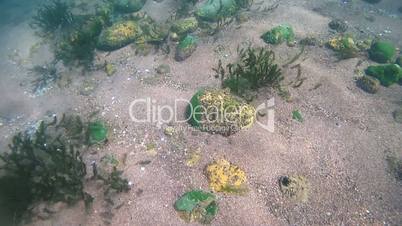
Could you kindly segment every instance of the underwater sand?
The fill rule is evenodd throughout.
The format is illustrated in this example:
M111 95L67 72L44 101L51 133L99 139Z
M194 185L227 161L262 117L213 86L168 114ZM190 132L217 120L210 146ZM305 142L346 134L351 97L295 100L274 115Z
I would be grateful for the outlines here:
M119 196L124 206L111 212L115 215L108 220L113 225L188 225L178 217L172 205L181 194L193 188L209 189L203 172L204 166L215 159L224 158L237 164L247 172L250 192L243 196L229 196L218 194L220 211L211 225L402 225L402 185L388 172L385 157L390 152L402 155L402 124L397 124L392 117L392 112L402 104L402 90L400 86L382 87L376 95L367 94L356 86L354 70L360 59L364 61L358 68L363 69L371 63L363 57L339 61L329 49L317 47L306 47L306 53L296 62L301 64L302 76L307 78L299 88L291 88L292 102L288 103L278 96L261 91L253 103L258 104L271 97L275 97L275 133L270 133L257 126L228 137L200 133L185 133L168 137L154 124L138 124L131 122L128 110L130 102L139 97L152 97L160 104L172 104L176 98L190 99L198 88L207 86L218 87L221 82L213 76L213 69L220 58L225 63L231 62L236 56L236 47L247 40L258 46L266 46L258 36L272 27L285 22L293 25L298 40L311 34L327 41L332 35L328 28L328 22L335 18L347 19L353 33L376 34L382 33L398 46L402 47L402 20L396 9L402 4L397 1L385 0L374 6L357 0L353 6L333 0L324 1L282 0L278 8L267 15L257 15L239 26L235 24L228 27L214 37L203 37L197 51L184 62L175 62L172 54L152 53L144 57L136 56L132 47L128 46L109 54L98 52L98 57L116 65L117 72L108 78L103 71L96 71L81 77L79 71L64 72L74 80L68 87L50 89L42 96L33 96L30 82L32 78L27 71L31 66L45 62L51 56L46 47L40 47L33 57L29 57L30 48L40 41L28 25L36 6L30 1L13 1L2 0L0 4L1 14L0 39L0 116L3 124L0 128L0 148L4 149L15 132L26 129L38 120L55 113L70 112L87 115L98 109L113 131L111 140L101 148L88 151L85 157L87 164L107 153L113 153L119 156L127 155L123 175L133 182L132 190ZM102 213L107 212L102 193L96 183L88 182L87 190L95 197L92 213L85 213L83 203L64 209L46 221L37 220L29 225L105 225ZM278 177L290 174L301 174L308 178L312 187L307 203L294 203L285 199L279 191ZM161 4L150 0L144 8L157 21L164 21L174 9L175 0L164 0ZM274 47L279 63L285 62L299 52L298 48L281 45ZM185 165L189 153L197 148L201 150L202 160L194 167L190 168ZM168 64L171 68L170 78L160 79L154 69L161 64ZM96 89L88 96L80 95L83 81L89 81ZM291 112L297 108L303 113L304 123L299 123L291 119ZM297 73L296 69L287 68L283 70L286 81L295 80ZM158 148L156 157L147 153L145 145L154 142ZM374 23L364 19L368 13L375 17ZM215 50L220 45L224 47L223 54L217 54ZM143 166L137 162L151 160L150 164ZM265 1L269 6L276 1ZM393 32L384 34L384 28ZM184 113L185 106L179 106Z

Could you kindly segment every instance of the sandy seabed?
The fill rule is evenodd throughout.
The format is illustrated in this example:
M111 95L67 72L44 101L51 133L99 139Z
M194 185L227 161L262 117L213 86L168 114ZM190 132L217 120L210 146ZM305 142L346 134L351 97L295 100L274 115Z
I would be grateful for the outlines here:
M4 1L0 2L1 15L0 52L0 147L5 149L13 134L30 126L43 117L56 113L71 112L86 115L98 110L111 127L111 138L106 146L89 151L85 156L87 164L110 152L119 157L126 156L124 174L133 184L131 191L118 196L123 204L119 209L109 210L102 197L102 190L94 183L88 183L86 190L96 197L92 212L86 213L82 202L64 209L47 220L36 220L30 225L104 225L107 220L112 225L188 225L179 218L172 205L181 194L195 188L208 189L208 183L203 173L205 165L216 159L225 158L247 171L249 192L243 196L218 195L220 211L211 225L402 225L402 186L388 170L385 158L390 153L402 156L402 125L394 121L391 113L402 105L402 90L400 86L383 87L374 95L366 93L355 85L355 68L361 70L372 63L365 56L339 61L329 49L322 47L307 47L302 57L293 64L301 64L302 76L307 78L299 88L289 88L293 101L287 102L276 94L262 90L252 104L256 106L270 98L275 98L275 131L271 134L258 125L228 137L199 132L180 132L178 128L185 128L182 124L171 124L179 131L173 136L168 136L154 123L132 123L129 114L129 105L134 99L150 97L159 103L173 105L175 98L189 99L201 87L218 87L220 83L212 70L220 59L226 64L236 57L236 47L250 41L254 46L268 46L259 38L262 33L279 24L286 23L293 25L298 40L312 35L325 41L334 36L327 24L336 17L348 21L350 32L364 36L382 35L401 48L402 26L401 14L396 9L402 5L399 1L385 0L375 6L359 1L349 4L333 0L321 1L281 0L278 8L267 14L252 13L246 23L230 25L213 37L203 37L194 55L183 62L176 62L172 54L167 56L159 52L137 57L131 45L108 54L99 52L97 57L115 65L117 72L108 78L103 71L95 71L83 76L77 71L65 71L64 76L72 78L72 83L66 88L54 87L41 96L33 96L27 69L52 59L48 49L43 45L34 57L29 57L30 48L40 41L28 25L37 3L29 1ZM294 203L283 197L278 188L279 176L299 174L307 177L312 185L307 203ZM165 20L174 9L175 1L165 0L160 3L149 0L143 10L159 21ZM279 64L286 62L301 50L297 47L280 46L273 47ZM185 163L191 152L200 149L202 159L195 167L188 167ZM161 64L169 64L171 71L168 77L159 76L154 69ZM285 82L294 81L298 71L289 67L283 69ZM83 96L81 90L85 80L94 86L93 92ZM303 113L303 124L291 119L292 111L297 109ZM156 144L157 154L153 156L145 149L148 143ZM150 159L150 164L144 166L137 163ZM264 1L266 5L272 5L276 1ZM145 109L137 108L134 113L141 113ZM185 106L178 106L183 113ZM112 211L106 218L104 213Z

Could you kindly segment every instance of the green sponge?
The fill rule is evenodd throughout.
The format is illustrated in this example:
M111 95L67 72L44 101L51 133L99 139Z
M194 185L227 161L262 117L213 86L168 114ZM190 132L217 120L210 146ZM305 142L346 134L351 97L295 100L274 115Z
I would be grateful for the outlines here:
M376 78L380 81L381 85L388 87L389 86L400 81L402 77L402 70L400 66L396 64L387 64L385 65L369 66L365 71L367 75L372 76Z
M394 57L396 53L396 49L392 42L385 41L374 41L369 50L369 55L370 59L376 62L381 63L389 63Z

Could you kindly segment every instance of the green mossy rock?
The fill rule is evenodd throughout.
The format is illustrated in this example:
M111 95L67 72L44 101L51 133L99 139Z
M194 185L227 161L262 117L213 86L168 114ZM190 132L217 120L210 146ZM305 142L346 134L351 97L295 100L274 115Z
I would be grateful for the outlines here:
M194 127L206 132L220 134L226 136L236 133L242 129L251 127L254 123L255 119L255 111L254 107L242 102L230 94L230 90L205 89L197 92L192 98L186 112L188 122Z
M194 190L184 194L175 202L174 206L175 210L179 212L180 217L187 222L192 222L196 221L203 224L209 224L214 218L218 211L218 206L216 201L216 197L211 193L200 190Z
M374 42L373 42L369 50L369 58L374 61L380 63L388 63L392 61L396 53L396 49L392 42L384 41L376 41Z
M190 17L188 18L182 19L177 21L172 25L171 30L180 36L186 35L186 34L194 32L198 27L198 22L196 18L194 17Z
M125 13L131 13L136 12L142 9L146 2L146 0L114 0L114 4L113 4L116 10Z
M362 76L356 81L356 85L360 88L368 93L369 93L373 94L378 92L380 85L380 81L377 79L373 77L369 76Z
M106 126L103 122L99 121L95 121L97 122L93 122L89 123L88 128L88 141L90 144L94 144L99 143L106 141L108 133L108 130Z
M376 78L380 81L381 85L388 87L389 86L400 81L402 77L402 70L400 66L396 64L388 64L386 65L370 66L365 70L366 74L372 76Z
M185 38L180 41L176 49L176 53L175 58L177 61L183 61L192 55L192 53L196 50L197 46L197 38L193 37L195 36L187 35Z
M97 48L100 50L108 51L112 51L123 47L129 44L134 42L142 33L140 26L136 22L132 21L122 21L114 24L110 27L104 29L101 33L98 39Z
M270 44L274 44L274 45L283 43L285 41L289 44L293 42L295 38L294 32L292 27L289 25L283 24L285 25L280 25L263 34L261 37L266 43Z
M395 64L398 64L401 68L402 66L402 56L400 56L396 59Z
M239 8L237 5L235 0L209 0L202 3L204 4L199 5L197 9L195 14L202 20L212 22L218 21L220 19L232 16L237 12Z

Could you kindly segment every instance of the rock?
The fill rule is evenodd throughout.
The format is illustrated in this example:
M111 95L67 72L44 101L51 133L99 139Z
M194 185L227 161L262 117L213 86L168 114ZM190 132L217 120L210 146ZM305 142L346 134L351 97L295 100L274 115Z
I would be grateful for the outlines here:
M396 64L384 64L386 65L369 66L365 71L366 75L372 76L378 79L382 85L387 87L395 83L397 83L401 80L402 76L402 70L400 66Z
M49 204L47 205L45 210L49 213L53 214L56 213L60 212L63 209L67 206L67 204L63 202L60 201L55 203Z
M160 65L155 69L158 74L166 74L170 73L170 66L166 64L162 64Z
M206 1L197 8L195 13L197 17L198 17L202 20L211 22L215 22L222 18L224 18L232 16L237 12L239 8L237 5L235 0L208 0L210 1Z
M174 207L176 211L178 211L180 217L187 222L192 222L196 221L202 224L210 224L214 218L218 211L218 207L215 195L211 193L200 190L193 190L184 194L175 202Z
M374 41L371 46L369 50L369 58L374 61L380 63L387 63L391 61L395 56L396 52L396 49L392 42L385 41Z
M101 33L98 39L97 48L100 50L108 51L112 51L123 47L129 44L134 42L142 33L141 29L137 23L133 21L122 21L114 24L110 27L104 29Z
M340 35L342 36L335 37L328 41L327 46L336 52L339 58L342 59L352 58L357 56L359 52L359 49L356 44L353 38L349 35Z
M298 42L302 45L313 46L319 45L320 43L320 42L317 38L313 37L307 37L305 38L299 41L301 42Z
M363 0L366 2L373 4L379 3L381 0Z
M348 27L347 23L345 21L337 19L335 19L331 21L328 25L331 29L336 31L340 33L343 33L347 31Z
M98 85L95 81L91 80L84 80L84 81L81 86L80 89L80 94L84 96L88 96L93 93L95 89L96 89Z
M89 123L88 128L88 139L90 144L100 143L106 141L108 133L108 130L105 124L106 123L104 123L100 121L95 121L97 122L93 122Z
M187 35L185 38L180 41L176 49L176 53L175 57L176 61L183 61L192 55L192 53L196 50L197 46L197 42L198 42L196 38L190 35Z
M190 17L188 18L182 19L177 21L172 25L171 30L173 32L182 37L186 35L195 31L198 27L198 22L196 18L194 17Z
M279 182L280 190L284 196L293 200L300 202L306 202L308 199L308 195L310 187L310 186L307 180L304 176L284 176L280 177Z
M116 70L113 64L109 63L105 63L105 69L104 67L105 72L107 75L108 76L112 76L116 71Z
M400 56L396 59L395 64L398 64L401 68L402 66L402 56Z
M245 23L246 22L250 20L248 19L250 19L248 14L244 12L241 12L237 14L236 19L239 24Z
M289 44L293 42L294 42L295 37L293 29L290 25L283 24L285 25L280 25L263 34L261 37L266 43L270 44L274 44L274 45L283 43L285 41Z
M292 113L292 119L293 119L299 122L303 122L304 120L302 116L302 115L299 110L294 110Z
M244 171L237 166L227 161L227 160L222 159L209 164L206 168L206 173L209 183L211 189L216 192L220 192L232 194L243 194L248 191L246 184L247 179Z
M164 134L168 136L173 136L175 132L175 128L170 126L166 127L164 130Z
M377 79L373 77L367 76L363 76L359 78L356 83L358 87L367 92L373 94L378 92L380 85L380 81Z
M242 102L238 99L230 94L230 90L204 89L197 92L191 99L186 111L186 117L189 118L188 122L194 127L206 132L213 133L217 133L226 136L228 136L237 132L242 129L251 127L254 123L256 115L254 107L248 104Z
M393 112L393 116L394 120L398 123L402 123L402 108L398 109Z
M117 11L119 11L125 13L131 13L136 12L142 9L146 2L146 0L115 0L113 5Z

